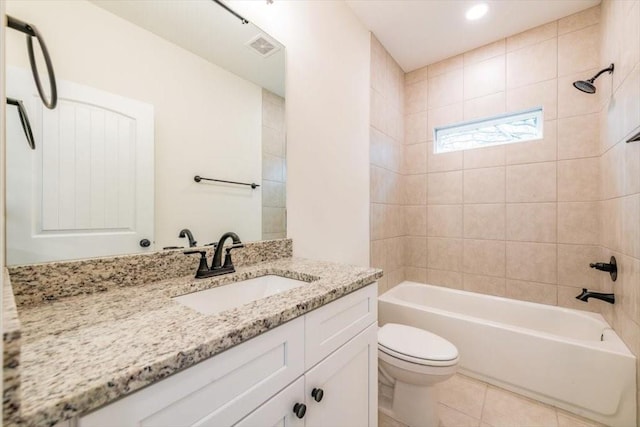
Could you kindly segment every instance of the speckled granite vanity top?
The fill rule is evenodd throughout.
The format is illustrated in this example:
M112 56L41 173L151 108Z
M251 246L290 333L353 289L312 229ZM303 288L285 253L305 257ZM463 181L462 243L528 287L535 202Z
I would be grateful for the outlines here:
M192 275L144 284L114 287L101 292L67 297L44 304L18 306L18 315L21 326L19 411L24 425L43 426L87 412L183 369L375 281L382 274L380 270L293 258L283 258L239 267L235 273L208 279L195 280ZM172 297L266 274L274 274L310 282L305 285L216 315L203 315L174 301Z

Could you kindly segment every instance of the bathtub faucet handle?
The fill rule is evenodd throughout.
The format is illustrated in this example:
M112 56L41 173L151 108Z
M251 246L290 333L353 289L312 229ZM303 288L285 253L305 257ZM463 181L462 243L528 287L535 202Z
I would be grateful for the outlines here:
M596 263L590 263L589 266L598 270L602 271L609 272L612 280L616 282L617 276L617 265L616 260L613 255L610 259L610 263L604 263L600 262Z

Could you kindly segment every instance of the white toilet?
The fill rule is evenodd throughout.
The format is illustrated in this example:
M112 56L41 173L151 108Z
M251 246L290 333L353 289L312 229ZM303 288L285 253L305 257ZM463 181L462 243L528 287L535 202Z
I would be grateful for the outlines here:
M421 329L405 325L389 323L378 329L378 351L380 382L394 388L390 407L380 404L381 411L411 427L433 427L439 424L436 384L446 380L456 373L459 356L457 348L450 342L439 336Z

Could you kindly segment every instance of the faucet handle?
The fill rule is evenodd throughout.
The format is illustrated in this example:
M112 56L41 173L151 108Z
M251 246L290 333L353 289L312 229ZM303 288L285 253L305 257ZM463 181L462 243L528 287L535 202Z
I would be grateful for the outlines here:
M189 250L191 251L186 251L182 252L186 255L195 254L200 254L200 260L197 272L196 271L196 278L203 277L201 276L209 271L209 269L206 257L206 251L200 250Z

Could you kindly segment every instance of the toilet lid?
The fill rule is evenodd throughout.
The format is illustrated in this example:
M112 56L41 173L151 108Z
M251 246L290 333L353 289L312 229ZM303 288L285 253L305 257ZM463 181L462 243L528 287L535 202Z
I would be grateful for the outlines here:
M395 355L402 358L403 355L413 359L418 359L426 361L449 361L457 359L458 355L458 350L454 345L445 339L430 332L417 328L405 325L389 323L378 329L378 343L381 350ZM389 350L392 352L385 351L385 349Z

